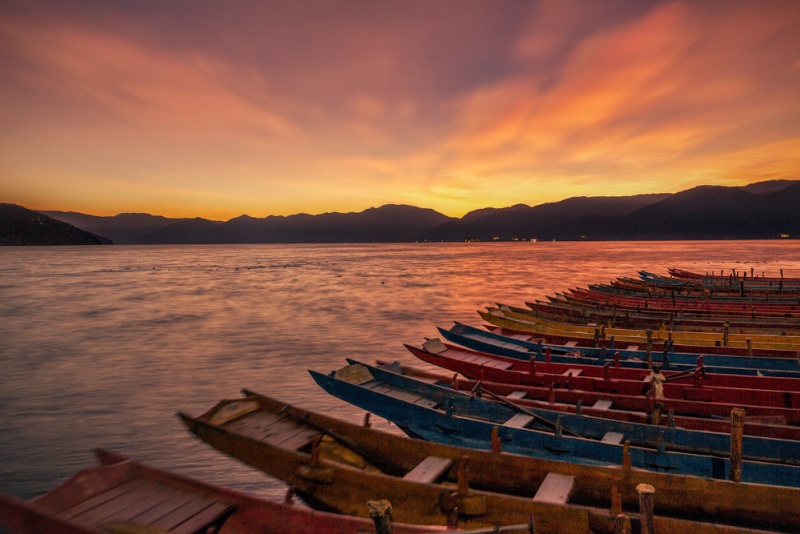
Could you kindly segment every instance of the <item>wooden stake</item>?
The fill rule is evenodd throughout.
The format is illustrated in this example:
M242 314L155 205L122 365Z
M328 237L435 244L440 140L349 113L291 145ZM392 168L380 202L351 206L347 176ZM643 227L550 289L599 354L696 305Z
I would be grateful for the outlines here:
M646 484L639 484L636 488L639 495L639 505L640 511L641 533L644 534L654 534L654 513L653 496L655 492L655 488L653 486Z
M622 513L622 503L621 494L619 490L619 484L615 481L611 489L611 515L617 516Z
M623 445L622 462L622 466L624 470L631 470L631 455L629 450L630 444L630 440L626 440Z
M499 428L495 426L492 428L491 437L492 452L502 452L502 443L499 436Z
M745 410L740 408L733 408L731 412L731 446L730 469L730 480L737 482L741 482L742 456L742 450L743 430L745 418Z
M458 494L462 496L469 494L467 464L469 460L469 456L464 455L461 459L459 463L458 470Z
M378 501L369 501L366 503L369 514L375 524L376 534L393 534L393 519L391 503L387 500L380 500Z

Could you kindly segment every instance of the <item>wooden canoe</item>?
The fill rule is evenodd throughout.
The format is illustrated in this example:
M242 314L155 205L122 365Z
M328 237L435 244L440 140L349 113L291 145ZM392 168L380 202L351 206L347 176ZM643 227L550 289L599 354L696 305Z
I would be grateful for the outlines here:
M763 333L778 334L789 333L796 335L800 330L800 319L764 319L747 317L725 318L717 316L699 317L690 317L683 314L664 312L648 313L597 303L593 305L551 301L547 302L524 302L528 309L509 306L512 310L523 310L535 317L574 324L584 324L588 323L605 324L607 328L613 327L630 328L648 328L652 330L660 330L668 327L674 331L691 331L724 332L727 326L730 333L746 334L751 333Z
M218 532L222 534L317 534L321 532L356 533L376 532L374 521L368 519L316 511L305 506L271 501L167 472L111 452L98 450L97 454L101 465L80 471L54 490L26 502L10 496L0 495L0 525L15 534L145 534ZM406 534L441 531L439 526L394 524L394 532Z
M601 348L581 346L574 341L563 344L550 344L531 333L512 331L490 326L489 331L457 322L449 330L438 328L443 337L453 343L478 351L525 360L535 356L538 361L554 361L560 363L578 363L604 366L611 363L615 366L637 369L650 369L647 353L633 346ZM708 373L741 375L746 376L769 376L800 379L800 365L797 359L772 359L757 357L692 354L664 351L651 353L652 364L660 365L663 370L687 371L701 367Z
M705 346L729 346L765 348L773 348L785 350L800 350L800 335L760 334L742 334L719 332L673 331L666 327L658 330L650 330L639 328L608 328L604 325L588 324L579 325L557 321L543 319L535 316L531 310L519 308L512 309L506 305L498 308L490 308L489 313L498 313L506 317L528 321L540 327L556 332L567 333L589 338L593 338L597 329L601 337L613 336L620 341L632 341L646 343L648 339L647 331L651 332L650 341L663 341L671 340L675 343L690 344Z
M640 347L647 347L647 340L641 336L620 336L609 335L604 338L605 331L598 326L589 334L589 328L567 330L546 326L536 322L525 319L511 317L494 308L486 312L478 310L480 317L490 324L510 330L530 333L550 340L554 343L576 341L593 346L599 347L603 346L608 347L614 342L618 344L634 344ZM797 348L783 344L768 348L755 345L741 344L737 342L726 345L701 344L679 341L674 341L670 344L676 351L698 353L757 356L764 356L772 358L796 359L798 352ZM668 346L667 341L654 337L651 346L652 351L662 351Z
M564 432L540 430L540 419L524 414L509 406L434 385L351 360L351 365L340 372L328 375L310 371L315 381L331 395L392 421L410 436L443 443L485 449L491 449L493 428L497 428L505 450L540 458L561 459L577 463L622 465L624 455L635 467L678 474L687 474L719 479L728 477L730 465L726 458L666 450L663 443L656 449L623 445L617 440L576 437L577 427L569 436L565 425ZM741 465L742 480L760 484L800 487L800 466L744 460ZM360 379L350 382L344 378L353 373ZM611 421L605 420L597 424L610 425ZM584 424L590 424L587 417L582 417Z
M443 343L436 338L437 343L434 352L427 350L421 351L411 346L405 345L412 353L428 362L475 379L547 387L551 386L588 391L605 391L628 395L646 395L651 387L647 375L639 370L610 367L585 366L522 360L470 350ZM743 407L756 415L790 415L794 422L800 414L800 391L765 390L705 385L703 381L687 384L676 381L663 384L664 398L686 400ZM716 375L730 379L736 375ZM425 345L432 346L435 341L431 341Z
M731 373L716 373L706 367L702 359L699 367L685 371L661 369L668 380L665 393L674 397L679 396L685 388L712 387L716 393L714 398L722 402L733 400L747 404L784 406L790 408L800 408L800 379L796 378L752 375L742 375ZM642 380L647 378L651 371L644 360L644 367L622 366L623 360L619 358L607 359L604 365L600 365L582 362L583 358L564 358L565 361L553 361L552 350L549 361L545 355L518 352L516 356L506 356L490 352L464 349L450 345L453 350L514 363L513 369L530 371L530 365L535 365L537 372L545 374L562 375L571 369L578 369L583 377L633 381L641 385ZM740 393L742 389L753 390L754 394ZM757 397L755 402L747 402L750 397Z
M501 522L526 522L532 516L537 534L564 533L590 534L600 518L615 518L620 511L628 516L638 532L638 484L647 484L656 488L655 529L660 534L763 532L796 532L800 527L800 518L794 513L800 490L673 475L604 466L583 466L561 461L550 461L501 452L481 451L416 440L355 425L295 407L267 397L250 394L248 398L223 401L200 417L179 416L192 432L210 445L289 484L307 501L339 512L362 514L364 499L385 498L393 503L398 521L410 518L444 524L454 504L461 504L460 526L489 526ZM572 479L572 488L557 499L548 490L537 496L551 473L556 480ZM445 467L441 473L424 469L434 464ZM303 435L302 439L282 439L292 435Z
M485 391L525 407L529 406L568 413L580 413L595 417L646 424L731 434L731 420L721 415L717 418L681 415L663 408L656 414L654 399L587 391L526 386L465 378L459 373L448 376L395 362L376 360L376 365L391 368L396 372L462 391ZM764 418L745 416L743 434L785 440L800 441L800 426L787 425L785 419L773 417Z

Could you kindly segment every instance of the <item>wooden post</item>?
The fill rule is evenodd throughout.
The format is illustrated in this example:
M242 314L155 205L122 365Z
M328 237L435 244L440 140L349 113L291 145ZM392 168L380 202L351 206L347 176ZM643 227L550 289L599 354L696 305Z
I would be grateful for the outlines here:
M654 534L654 515L653 496L655 492L655 488L653 486L646 484L640 484L636 487L639 497L640 518L641 526L641 534Z
M313 439L311 450L310 466L315 467L319 467L320 464L319 455L320 444L323 436L320 435Z
M629 450L630 444L630 440L626 440L623 445L622 461L622 465L623 469L629 471L631 468L631 455Z
M375 524L376 534L393 534L393 519L391 503L387 500L381 500L377 501L367 501L367 507L370 516Z
M546 348L545 355L545 359L546 363L550 363L552 362L551 353L551 349L549 346Z
M724 324L723 337L723 346L728 346L729 342L729 322L726 321Z
M363 423L362 426L366 428L371 428L370 417L371 416L370 412L366 412L363 419Z
M536 359L535 357L531 357L529 361L529 374L534 375L536 374L535 368L536 366Z
M730 480L737 482L741 482L742 456L742 447L743 431L745 416L745 410L741 408L733 408L731 412L731 446L730 469Z
M577 399L576 404L576 415L582 415L582 399Z
M495 426L492 428L491 437L492 452L502 452L502 444L499 435L499 428Z
M619 486L618 482L614 482L611 489L611 515L617 516L622 513L622 503L621 494L619 490Z
M652 369L653 364L652 355L653 336L653 332L651 329L647 329L646 332L647 339L646 350L646 356L648 364L648 367Z
M459 463L458 470L458 495L464 496L469 493L467 464L469 460L469 456L464 455L461 459Z

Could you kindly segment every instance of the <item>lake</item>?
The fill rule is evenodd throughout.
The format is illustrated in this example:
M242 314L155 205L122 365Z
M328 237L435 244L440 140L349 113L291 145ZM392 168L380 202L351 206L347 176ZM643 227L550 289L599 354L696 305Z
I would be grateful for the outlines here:
M211 449L184 429L175 416L179 409L198 416L221 399L237 397L243 387L354 422L361 422L364 413L326 394L314 384L306 370L330 371L344 365L346 356L370 362L379 357L419 365L402 344L420 344L455 321L481 325L476 311L499 302L518 305L573 287L608 282L619 276L634 276L642 269L665 275L669 266L704 272L721 269L800 277L800 241L784 241L511 243L44 247L0 247L0 491L27 499L51 489L78 470L93 464L92 449L108 448L179 473L275 499L282 498L286 486ZM375 427L395 433L397 429L385 422L375 421Z

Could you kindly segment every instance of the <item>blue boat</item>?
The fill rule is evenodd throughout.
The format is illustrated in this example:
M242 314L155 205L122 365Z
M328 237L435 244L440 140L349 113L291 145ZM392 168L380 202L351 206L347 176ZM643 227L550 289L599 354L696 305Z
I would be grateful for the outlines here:
M525 360L535 356L538 361L543 361L548 350L552 361L558 363L576 363L576 358L580 358L580 364L594 364L602 366L614 360L614 354L619 353L619 366L633 368L648 368L646 351L636 350L595 348L548 344L507 336L457 322L449 330L439 327L439 331L444 338L453 343L477 351ZM682 371L695 369L701 356L705 371L709 373L800 378L800 362L796 359L737 356L729 356L714 354L700 354L669 352L652 352L652 361L666 370Z
M724 457L668 450L666 445L684 447L693 446L715 449L722 455L730 448L730 435L635 425L561 413L545 414L541 411L524 410L415 379L349 359L350 366L328 375L310 371L315 381L330 394L395 423L410 436L436 442L482 449L491 449L493 430L504 451L541 458L566 460L575 463L599 465L623 465L623 450L627 450L631 466L649 470L727 480L730 475L730 460ZM741 472L741 481L800 488L800 466L747 460L743 460ZM762 447L774 446L782 450L777 456L788 454L797 459L797 441L752 439L742 448L754 454ZM654 449L620 443L624 440L632 442L657 442Z

